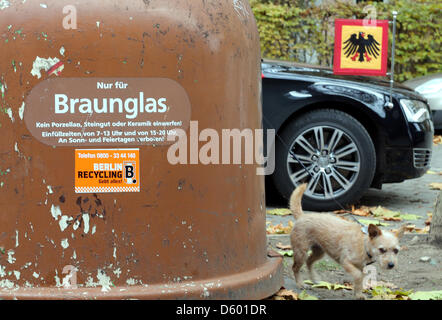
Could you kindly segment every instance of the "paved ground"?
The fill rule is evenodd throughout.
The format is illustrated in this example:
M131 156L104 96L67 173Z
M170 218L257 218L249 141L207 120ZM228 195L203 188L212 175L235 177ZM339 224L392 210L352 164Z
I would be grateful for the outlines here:
M360 205L371 206L382 206L388 209L405 213L420 215L422 219L411 222L418 227L423 228L428 212L433 212L436 199L439 191L430 189L429 184L435 182L442 183L442 175L434 174L426 174L420 178L405 181L401 183L389 184L384 184L382 190L374 189L369 189L359 202ZM434 152L430 171L437 172L442 172L442 145L434 146L433 152ZM277 195L272 194L270 199L268 199L269 204L267 209L280 208L287 208L287 201L278 197ZM292 217L288 216L283 217L267 215L267 221L275 225L279 223L287 224Z
M408 234L402 242L404 249L400 256L400 263L402 267L394 272L379 272L380 281L392 282L399 287L409 290L420 291L442 290L442 251L425 243L422 235L418 240L416 235ZM382 190L370 189L360 201L360 205L371 206L382 206L388 209L421 216L420 220L410 221L419 228L424 227L428 212L433 212L438 191L430 189L429 184L435 182L442 183L442 175L426 173L423 177L396 184L390 184L384 185ZM330 258L326 257L315 265L323 280L334 283L351 282L351 278ZM322 299L353 299L352 291L332 291L324 289L308 289L307 292ZM284 262L284 271L285 287L299 293L300 291L295 284L291 270L292 258L285 257ZM434 152L430 171L442 172L442 146L434 146ZM275 249L277 244L281 243L286 245L290 244L288 235L269 235L269 248ZM285 200L271 194L268 209L277 208L286 208L287 204ZM289 216L282 217L267 215L267 222L276 225L280 223L287 225L293 218ZM418 260L423 256L428 256L432 258L429 263L423 263ZM388 230L396 227L404 222L389 222ZM302 274L307 277L305 266Z

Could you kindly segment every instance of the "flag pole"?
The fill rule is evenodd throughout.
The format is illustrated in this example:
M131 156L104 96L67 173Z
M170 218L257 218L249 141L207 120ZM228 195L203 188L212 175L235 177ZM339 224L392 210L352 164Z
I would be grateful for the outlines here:
M394 85L395 65L395 55L396 35L396 30L397 18L398 12L396 11L392 11L393 17L393 27L392 48L392 57L391 62L390 83L390 101L387 106L391 109L394 107L393 102L393 89Z

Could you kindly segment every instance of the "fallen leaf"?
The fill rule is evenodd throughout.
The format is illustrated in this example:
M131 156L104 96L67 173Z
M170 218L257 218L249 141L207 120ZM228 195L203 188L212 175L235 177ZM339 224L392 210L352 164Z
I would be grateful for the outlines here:
M430 227L429 225L423 228L418 228L414 225L406 225L405 227L405 231L411 233L415 233L424 234L429 233L430 229ZM393 228L392 232L396 232L398 230L394 230Z
M375 224L373 225L380 226L387 226L390 224L381 222L378 220L373 220L363 219L359 219L358 221L363 224L366 225Z
M421 218L419 215L409 214L403 214L398 211L393 211L380 206L378 207L372 211L374 217L383 219L385 221L393 221L412 220L417 220Z
M434 135L433 142L435 145L439 145L442 144L442 136L440 135Z
M372 211L373 216L377 218L380 218L386 221L401 221L400 214L401 216L400 212L394 211L378 206L377 208Z
M283 256L292 257L293 257L294 252L292 251L294 250L278 250L277 252Z
M355 208L355 207L353 204L351 210L338 210L333 212L336 214L351 214L359 216L369 216L371 215L370 210L371 212L371 208L366 206L362 206L358 208Z
M294 222L290 220L288 226L285 226L281 223L275 226L271 224L268 225L267 230L267 234L289 234L291 231L294 225Z
M329 290L339 290L343 289L348 290L352 290L352 287L348 285L337 284L335 283L330 283L325 281L321 281L316 284L314 284L313 283L312 288L325 288Z
M431 213L429 213L427 214L428 218L425 222L426 225L429 226L431 225L432 219L433 214Z
M286 208L282 208L280 209L275 209L267 210L267 214L272 215L280 216L284 216L291 215L292 214L290 210Z
M404 220L416 220L421 219L421 217L417 215L411 214L401 214L400 217Z
M299 300L299 297L297 293L291 290L288 290L283 287L272 297L274 301L275 300Z
M428 186L430 186L430 189L435 190L442 190L442 183L432 183Z
M442 290L440 291L420 291L410 294L410 299L415 300L442 300Z
M402 289L394 290L394 291L389 288L382 286L376 286L376 287L370 290L366 290L373 296L373 300L380 300L378 299L387 300L409 300L409 295L412 294L412 290L408 291L406 291Z
M430 230L430 226L427 226L422 229L417 228L416 227L415 232L421 234L425 234L429 233Z
M440 171L435 171L429 170L425 173L429 174L438 175L442 175L442 172Z
M285 245L280 242L275 246L279 249L286 250L290 250L292 248L291 245Z
M299 300L320 300L317 297L307 294L308 293L304 290L300 295L299 293Z
M352 214L359 216L370 216L371 212L369 207L362 206L364 207L361 207L352 211Z
M312 295L309 295L305 290L301 293L299 294L291 290L285 289L287 288L282 287L277 293L270 298L272 300L318 300L318 298Z
M396 289L398 288L395 284L387 282L381 281L376 281L372 282L368 282L367 285L366 291L369 291L374 289L377 287L381 287L391 289Z

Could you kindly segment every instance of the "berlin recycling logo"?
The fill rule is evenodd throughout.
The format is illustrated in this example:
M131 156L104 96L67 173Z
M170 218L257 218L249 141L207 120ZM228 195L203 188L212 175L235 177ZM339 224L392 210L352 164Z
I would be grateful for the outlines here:
M137 184L136 175L136 162L123 161L125 162L123 163L124 169L124 180L126 184L130 185Z

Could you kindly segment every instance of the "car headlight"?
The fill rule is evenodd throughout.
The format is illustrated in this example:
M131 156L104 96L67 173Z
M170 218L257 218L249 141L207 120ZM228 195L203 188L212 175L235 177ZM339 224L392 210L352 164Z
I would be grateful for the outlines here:
M428 110L427 106L424 102L416 100L401 99L400 102L401 106L405 113L406 117L409 122L420 122L431 119L430 118L430 114Z

